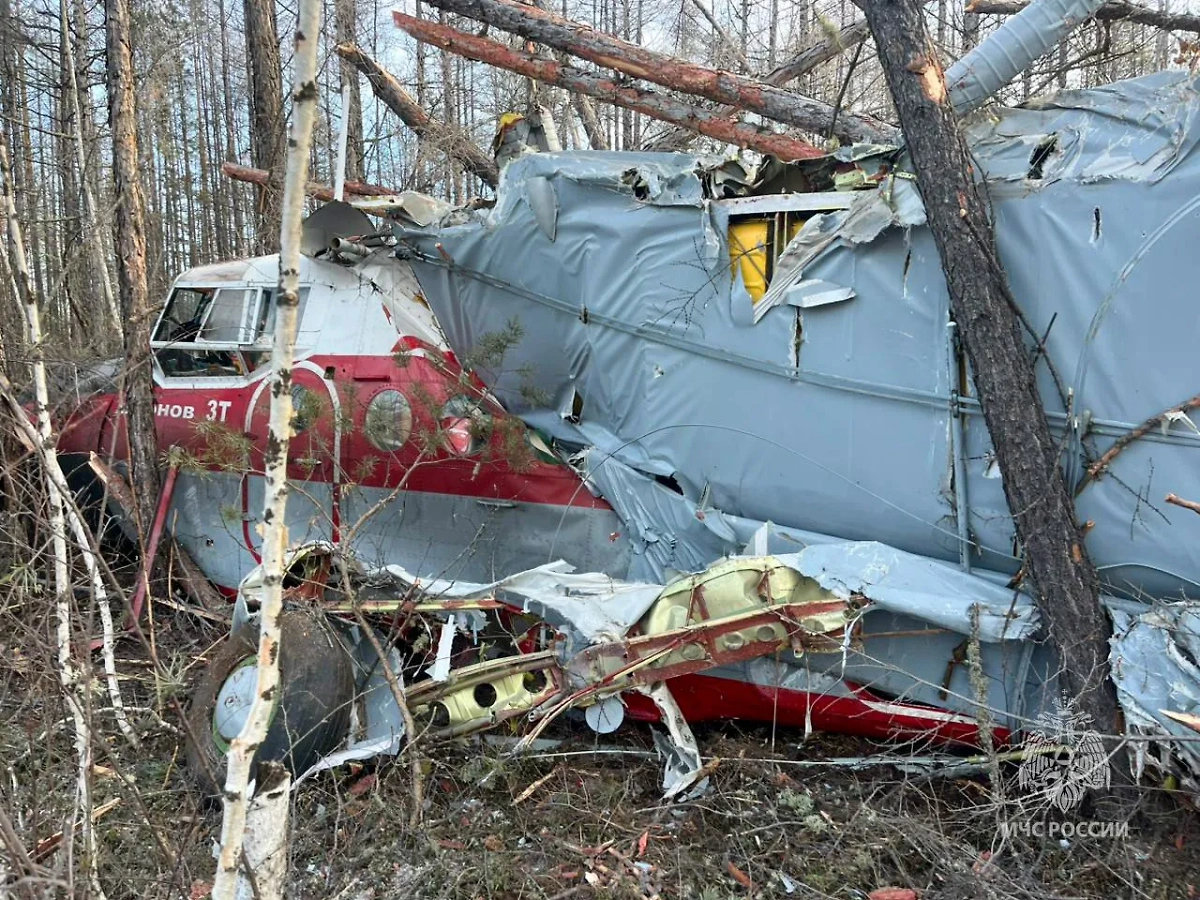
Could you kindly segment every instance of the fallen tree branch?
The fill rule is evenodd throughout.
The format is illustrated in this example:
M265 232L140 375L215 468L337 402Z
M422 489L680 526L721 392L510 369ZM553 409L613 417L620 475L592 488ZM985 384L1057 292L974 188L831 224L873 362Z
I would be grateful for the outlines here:
M844 140L875 142L895 140L895 130L881 121L843 111L840 115L830 105L760 80L704 66L642 47L548 11L513 0L423 0L428 5L466 16L635 78L763 116L798 129L825 134L831 131Z
M54 834L39 841L32 854L32 863L42 863L63 846L65 833L62 829ZM93 825L110 812L119 806L122 799L118 797L94 808L91 814L91 821ZM73 831L78 831L80 827L78 822L72 825Z
M804 142L762 127L734 122L703 109L685 104L663 94L625 84L604 76L583 71L549 58L510 48L502 44L458 31L450 27L393 12L396 25L417 39L464 57L518 73L561 88L588 95L659 120L686 127L718 140L788 160L822 157L824 152Z
M1135 428L1120 437L1093 463L1087 469L1085 475L1074 491L1077 497L1089 483L1105 471L1117 456L1127 447L1167 421L1177 415L1184 415L1200 406L1200 393L1178 405L1148 418Z
M1165 498L1165 502L1200 513L1200 503L1184 499L1179 497L1173 493L1169 493Z
M859 19L818 43L802 51L787 62L761 77L761 81L780 87L802 76L823 63L835 58L847 50L860 45L870 36L869 28L865 19ZM686 148L695 137L695 133L683 128L676 128L668 131L654 141L651 148L665 150L677 150ZM739 110L736 106L727 105L720 108L718 114L724 116L735 116Z
M497 164L491 157L472 142L468 136L459 129L436 119L423 109L389 72L351 41L337 44L335 50L341 58L351 64L367 78L376 97L382 102L421 138L438 144L467 170L490 186L495 187L499 177Z
M840 29L837 33L801 52L792 59L762 77L762 81L777 86L781 86L807 73L817 66L864 42L870 35L869 27L865 19L859 19Z
M225 161L221 167L222 173L232 179L265 187L269 179L269 173L265 170ZM349 195L371 197L397 195L398 191L380 186L356 181L347 181L344 185L344 194ZM318 182L310 181L306 183L305 190L307 194L323 202L331 202L336 198L333 188Z
M1121 0L1109 0L1094 14L1094 18L1103 21L1128 21L1174 31L1184 31L1200 33L1200 15L1184 13L1169 13ZM1012 15L1019 13L1029 5L1025 0L976 0L966 5L966 11L973 14Z

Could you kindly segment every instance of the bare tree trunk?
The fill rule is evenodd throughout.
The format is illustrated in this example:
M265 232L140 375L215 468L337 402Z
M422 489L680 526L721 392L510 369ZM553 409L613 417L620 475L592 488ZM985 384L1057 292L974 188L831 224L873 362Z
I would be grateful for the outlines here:
M252 158L255 166L273 174L270 182L259 190L256 211L256 245L260 253L277 252L283 201L281 187L286 158L281 68L275 6L275 0L244 0L246 48L251 86Z
M1120 733L1115 690L1107 677L1110 625L1100 603L1098 575L1088 555L1059 463L1060 449L1051 434L1036 383L1033 362L1024 345L1011 296L998 259L987 203L948 99L944 77L918 0L857 0L867 15L904 133L928 219L945 271L953 315L966 347L983 413L1002 473L1004 490L1036 589L1035 599L1062 658L1062 684L1105 734Z
M235 141L234 102L229 61L228 36L228 28L225 11L225 0L218 0L218 15L220 22L220 44L223 124L225 136L225 153L228 160L232 161L238 159ZM238 191L231 189L226 194L230 209L230 222L233 232L233 239L230 243L230 253L236 256L243 252L246 238L246 228L241 199Z
M290 818L289 813L290 774L282 764L271 762L260 767L259 783L247 810L244 852L246 867L254 878L243 872L239 877L235 893L236 900L282 900L288 866Z
M276 322L270 374L270 405L265 473L264 532L262 549L264 576L255 696L241 733L231 742L224 796L224 809L218 866L212 892L213 900L233 900L243 852L250 776L254 755L267 733L275 695L279 689L278 661L283 579L288 539L285 516L288 493L287 466L292 414L291 376L298 317L301 222L317 101L317 56L321 0L301 0L295 39L292 123L282 211ZM264 778L264 789L279 788Z
M124 405L129 437L131 480L136 496L139 535L146 535L155 513L159 488L152 363L149 347L152 309L147 286L144 208L139 172L129 0L105 0L105 16L110 127L112 132L115 209L115 240L125 347Z
M348 61L342 60L341 71L343 82L349 85L349 106L342 114L348 116L349 123L347 145L345 179L349 181L361 181L363 177L364 144L360 84L357 70ZM337 43L355 43L357 39L356 30L356 0L335 0L336 34Z
M603 127L599 120L594 106L587 96L573 92L571 96L572 104L579 117L589 141L592 150L606 151L610 149Z
M66 71L70 87L72 118L72 143L79 171L79 179L83 204L82 236L91 256L90 264L99 279L104 308L110 317L114 333L122 333L121 314L113 289L107 261L100 233L95 199L89 178L85 145L85 131L82 108L79 101L80 93L75 63L66 0L61 1L63 66Z
M767 128L729 121L706 110L681 103L663 94L641 89L559 63L555 60L518 51L501 44L394 12L393 17L399 27L422 40L466 57L528 76L559 87L596 97L614 105L635 110L653 118L690 128L721 141L790 160L823 156L824 152L800 140L776 133Z

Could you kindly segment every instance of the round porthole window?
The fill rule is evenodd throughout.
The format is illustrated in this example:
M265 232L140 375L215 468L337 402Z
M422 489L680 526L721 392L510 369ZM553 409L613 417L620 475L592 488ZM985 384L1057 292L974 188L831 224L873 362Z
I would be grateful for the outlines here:
M490 431L491 419L490 415L481 409L478 402L462 395L451 398L444 404L439 422L447 448L457 456L469 456L480 452L487 443L487 436Z
M364 420L364 432L368 440L375 448L387 452L394 452L400 450L411 435L412 427L412 411L408 400L400 391L388 389L376 395L369 401Z

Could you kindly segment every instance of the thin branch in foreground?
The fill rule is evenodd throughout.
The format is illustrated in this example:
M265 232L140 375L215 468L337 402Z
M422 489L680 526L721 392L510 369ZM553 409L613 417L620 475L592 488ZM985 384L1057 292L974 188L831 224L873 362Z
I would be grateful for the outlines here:
M1200 514L1200 503L1182 498L1173 493L1169 493L1165 498L1165 502L1184 508L1189 509L1196 513Z

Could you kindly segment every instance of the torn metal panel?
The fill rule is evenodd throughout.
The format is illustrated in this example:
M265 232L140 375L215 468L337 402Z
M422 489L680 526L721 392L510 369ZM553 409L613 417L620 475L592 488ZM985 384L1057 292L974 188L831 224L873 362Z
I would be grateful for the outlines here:
M286 593L288 604L315 604L329 612L357 666L357 688L350 739L312 771L369 755L397 752L405 730L379 660L348 612L387 616L390 666L427 741L464 736L505 722L524 723L518 750L536 743L547 724L569 709L590 709L585 718L601 734L617 728L626 717L658 720L668 729L655 740L664 756L664 790L670 799L693 795L705 773L688 722L723 717L759 718L808 730L829 729L882 737L919 737L962 742L978 741L977 717L985 706L1001 741L1016 737L1058 701L1058 660L1042 639L1031 599L986 576L878 544L825 541L789 554L731 557L666 585L625 582L595 574L574 574L560 561L486 585L420 580L396 566L368 569L328 544L312 544L294 551L290 569L303 577ZM1112 652L1113 679L1132 734L1184 738L1200 718L1200 612L1193 602L1150 605L1106 597L1115 625ZM1200 758L1191 742L1131 741L1139 774L1149 765L1176 775L1189 792L1200 795ZM234 627L253 628L261 579L258 570L244 580ZM763 524L749 538L759 548L802 538ZM967 672L968 644L979 640L979 679Z
M654 732L654 744L664 762L662 787L666 799L684 799L688 796L697 796L706 789L708 778L702 775L703 767L697 743L690 727L666 685L658 682L646 692L660 712L662 721L667 729L667 736Z
M438 598L443 601L492 597L499 593L510 594L520 599L526 610L559 627L568 627L586 642L617 639L626 633L654 602L661 590L659 585L624 582L606 575L590 573L573 574L570 566L561 560L487 584L450 580L418 578L399 566L387 566L375 574L376 581L381 574L393 580L398 592L414 588L422 595Z
M1085 90L1067 90L1032 99L1019 106L999 108L968 123L967 131L973 150L987 172L988 180L1012 187L1039 188L1063 179L1084 184L1113 180L1157 183L1172 173L1177 166L1188 164L1199 137L1197 126L1196 78L1185 72L1169 70Z
M1035 635L1040 627L1040 616L1030 597L1023 593L963 572L949 565L903 552L875 542L816 544L794 554L779 557L781 562L818 581L822 587L844 596L860 594L871 600L876 607L915 617L965 635L972 633L972 610L978 610L979 640L986 642L1027 639Z
M875 545L815 544L791 556L732 557L665 586L625 582L594 574L573 575L561 561L485 585L420 579L395 566L367 569L329 544L318 543L295 549L288 568L301 579L287 591L287 603L315 605L332 615L359 671L349 743L321 764L398 750L404 729L380 661L350 614L385 615L396 641L387 664L404 690L407 704L429 740L462 736L511 720L536 723L525 730L522 746L536 740L545 726L569 708L593 708L589 719L599 731L612 730L625 717L622 704L638 693L650 696L670 737L666 781L669 796L679 795L700 776L698 753L683 713L667 687L703 675L783 690L790 696L774 709L785 719L815 705L818 724L883 735L911 729L954 727L962 738L973 733L977 698L965 687L966 673L951 670L973 606L989 610L998 602L992 585L942 564ZM997 627L992 614L982 617L983 673L990 687L987 702L1002 727L1015 727L1053 683L1046 667L1031 669L1021 640L1033 632L1026 602L1015 603L1009 627ZM262 568L244 579L235 614L236 629L255 629ZM718 715L738 714L717 704Z
M1136 777L1149 767L1180 776L1183 786L1194 796L1200 793L1200 747L1192 740L1196 732L1177 716L1200 716L1200 609L1195 602L1162 603L1149 606L1116 600L1107 603L1115 626L1109 655L1113 678L1129 729L1133 734L1174 736L1185 740L1160 742L1130 742Z

